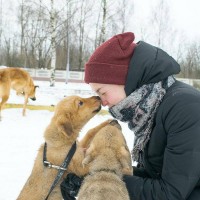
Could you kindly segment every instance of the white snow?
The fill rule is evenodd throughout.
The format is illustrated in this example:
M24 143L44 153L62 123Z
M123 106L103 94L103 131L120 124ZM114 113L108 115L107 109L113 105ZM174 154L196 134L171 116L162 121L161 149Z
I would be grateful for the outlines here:
M26 117L22 117L22 108L17 109L13 108L14 109L4 109L2 112L3 119L0 123L0 189L0 200L15 200L20 192L23 186L31 172L38 148L44 142L43 135L45 129L54 113L46 110L27 110L27 114ZM37 99L36 101L29 101L29 104L34 105L56 105L64 96L75 95L86 97L94 95L89 86L89 85L82 83L70 83L66 84L61 82L56 82L55 87L49 87L49 82L35 81L38 86L36 95ZM86 131L107 119L112 118L109 114L105 116L97 115L87 123L81 132L79 138L83 137ZM132 132L128 128L126 124L120 122L129 148L132 149L133 141L134 137ZM18 97L13 90L8 101L8 103L14 103L23 104L23 97Z

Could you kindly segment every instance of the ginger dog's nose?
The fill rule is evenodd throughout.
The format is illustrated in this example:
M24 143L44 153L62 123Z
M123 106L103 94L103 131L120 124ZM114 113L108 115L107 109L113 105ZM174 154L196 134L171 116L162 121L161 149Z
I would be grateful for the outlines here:
M37 99L34 97L29 99L31 99L31 100L35 101Z

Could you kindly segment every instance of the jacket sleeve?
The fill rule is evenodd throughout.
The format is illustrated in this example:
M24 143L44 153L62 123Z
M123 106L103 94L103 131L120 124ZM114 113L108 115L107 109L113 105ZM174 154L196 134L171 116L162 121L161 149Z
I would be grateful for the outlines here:
M165 118L164 124L165 130L167 134L167 142L164 154L163 164L161 177L158 179L145 178L136 176L124 176L124 180L126 184L131 200L184 200L188 198L194 189L198 182L200 178L200 103L199 98L194 100L186 97L185 101L181 101L177 103L180 99L176 99L176 102L166 114L165 112L164 120Z

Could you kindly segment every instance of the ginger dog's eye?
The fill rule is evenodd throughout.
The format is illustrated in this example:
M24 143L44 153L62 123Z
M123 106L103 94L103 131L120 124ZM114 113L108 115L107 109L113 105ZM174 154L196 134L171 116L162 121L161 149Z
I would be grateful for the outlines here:
M81 106L83 105L83 102L81 101L79 101L78 105Z

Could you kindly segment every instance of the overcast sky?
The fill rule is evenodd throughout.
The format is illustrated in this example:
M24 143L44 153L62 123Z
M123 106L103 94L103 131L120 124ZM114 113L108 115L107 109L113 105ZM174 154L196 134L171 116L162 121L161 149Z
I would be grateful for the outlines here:
M200 0L165 0L168 2L170 10L169 10L172 21L179 32L183 32L183 34L185 34L189 37L196 38L197 36L200 40ZM136 16L137 16L144 20L148 18L152 9L156 4L159 0L134 0L136 6L135 8Z
M176 21L177 25L181 27L188 35L195 36L200 36L200 9L199 11L200 5L200 1L198 0L173 0L172 3L173 7L172 8L173 16Z
M195 40L193 39L200 39L200 0L165 0L169 5L170 11L169 9L170 15L170 17L175 28L178 32L184 34L182 35L186 35L189 39ZM134 4L134 15L129 17L132 19L133 16L135 18L132 20L138 19L140 24L141 23L146 20L147 20L150 15L152 10L160 0L131 0ZM13 30L13 23L16 23L16 14L12 14L17 12L17 6L21 0L13 1L14 0L0 0L1 1L2 1L2 5L4 14L3 19L5 28L6 27L12 27L7 29L9 30ZM61 6L61 2L63 2L66 0L56 0L55 3ZM135 29L135 27L129 30L130 31L135 32L138 36L139 38L139 35ZM50 4L50 0L46 0L44 1L47 5L49 1L49 5ZM40 0L31 0L37 2ZM131 20L130 20L129 24L132 24ZM122 0L118 0L116 1L120 1Z

